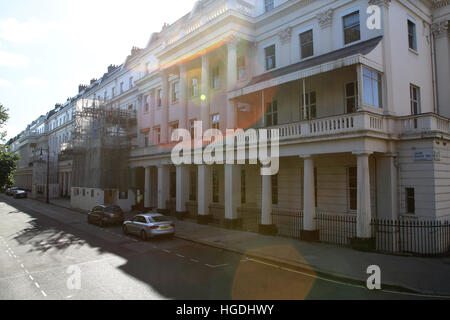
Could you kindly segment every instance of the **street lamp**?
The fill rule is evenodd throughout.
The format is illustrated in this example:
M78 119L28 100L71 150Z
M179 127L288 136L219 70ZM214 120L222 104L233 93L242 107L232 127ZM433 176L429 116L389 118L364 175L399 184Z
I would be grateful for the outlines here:
M40 155L40 160L42 161L43 152L46 151L47 153L47 162L46 181L46 203L48 204L50 203L49 198L49 178L50 160L50 152L49 148L47 149L45 149L41 148Z

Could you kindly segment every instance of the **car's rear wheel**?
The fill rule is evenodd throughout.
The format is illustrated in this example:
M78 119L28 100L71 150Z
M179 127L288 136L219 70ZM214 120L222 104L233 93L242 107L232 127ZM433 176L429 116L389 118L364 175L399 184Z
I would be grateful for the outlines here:
M125 225L122 227L123 233L124 235L128 235L129 233L127 228Z
M143 229L141 232L141 237L142 241L147 241L148 237L147 238L147 234Z

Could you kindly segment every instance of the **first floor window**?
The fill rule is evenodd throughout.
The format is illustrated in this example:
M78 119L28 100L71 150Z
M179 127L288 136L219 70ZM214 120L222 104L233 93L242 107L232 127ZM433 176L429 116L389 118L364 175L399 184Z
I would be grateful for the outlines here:
M349 113L353 113L357 111L358 101L358 87L356 82L352 82L345 85L345 96L346 112Z
M198 83L198 79L196 78L192 78L191 81L191 97L198 97L199 92Z
M154 129L154 134L155 144L157 144L157 145L161 143L161 129L159 127Z
M246 78L246 61L245 56L241 55L242 56L239 56L237 60L237 64L238 74L239 80L242 80Z
M265 48L265 54L266 70L268 71L272 69L276 68L276 50L275 45L272 45L272 46Z
M180 127L179 126L178 122L173 122L175 123L170 124L169 129L170 130L169 135L169 139L173 140L172 139L172 135L175 131L176 130ZM173 141L178 141L179 139L179 138L176 134Z
M311 93L306 93L306 95L301 95L300 103L301 119L306 121L307 120L311 120L317 118L317 101L316 92L309 92Z
M348 175L349 181L348 180L349 187L349 209L353 211L357 211L357 169L356 167L352 167L350 168L349 169Z
M278 205L279 201L279 193L278 178L278 174L276 175L271 176L272 184L272 204L274 205Z
M271 11L274 7L274 0L264 0L265 10L265 12L267 12Z
M359 40L361 39L360 32L360 18L359 11L350 14L343 17L344 37L344 44L346 45Z
M406 205L407 213L410 214L415 214L416 209L415 206L415 189L413 188L406 188Z
M190 120L190 134L192 139L194 138L195 134L195 124L196 120L194 119L192 120Z
M144 145L146 148L149 147L149 133L145 133L144 136Z
M211 87L214 89L219 89L220 87L220 70L219 66L217 66L212 68L212 80Z
M162 89L158 89L157 92L157 106L160 107L162 106L162 98L163 100L162 93Z
M412 85L410 85L410 96L411 110L411 114L413 115L417 115L421 113L420 94L420 88L416 86Z
M300 34L300 35L301 58L303 59L314 55L313 42L313 30L309 30Z
M212 171L213 187L213 203L219 203L220 199L219 198L219 176L217 167L214 167Z
M381 108L382 106L381 74L373 70L364 67L362 68L363 76L364 96L364 100L365 104Z
M132 89L134 85L134 81L133 77L130 77L129 80L129 89Z
M266 112L265 117L266 126L270 127L279 125L278 124L278 107L277 100L267 104L267 108Z
M189 200L192 201L197 201L197 193L198 187L197 183L198 175L197 170L193 169L191 169L190 172L190 187Z
M150 106L150 100L149 102L150 97L148 95L144 97L144 112L147 113L149 112Z
M172 103L177 103L179 100L179 82L174 82L172 85Z
M408 38L409 48L415 51L417 51L417 45L416 28L416 24L410 20L408 19L407 23L408 25Z
M220 130L220 115L218 114L216 114L212 116L211 123L212 129L215 129Z

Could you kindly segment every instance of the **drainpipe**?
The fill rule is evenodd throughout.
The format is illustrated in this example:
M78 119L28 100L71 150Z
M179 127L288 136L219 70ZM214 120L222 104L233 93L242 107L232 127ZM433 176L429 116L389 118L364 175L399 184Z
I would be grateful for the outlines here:
M437 62L435 46L435 37L430 24L431 53L432 73L433 98L434 108L434 112L439 115L440 109L439 111L439 106L437 82L437 69L436 71Z
M306 120L306 115L307 117L306 111L307 113L306 108L306 83L305 78L302 79L303 83L303 106L304 120ZM310 116L309 119L307 120L310 120Z

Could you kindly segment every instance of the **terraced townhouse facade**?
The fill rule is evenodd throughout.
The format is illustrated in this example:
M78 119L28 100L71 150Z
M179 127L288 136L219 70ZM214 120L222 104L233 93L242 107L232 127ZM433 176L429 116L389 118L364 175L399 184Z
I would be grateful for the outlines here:
M135 110L137 117L137 130L131 137L133 146L129 159L131 186L127 198L119 201L124 208L131 209L140 194L144 196L143 207L195 218L201 223L217 223L228 227L272 233L281 227L275 216L302 216L303 236L308 239L317 238L317 215L352 216L357 220L357 238L371 239L370 219L450 220L450 89L450 44L448 26L450 15L449 1L407 0L335 0L199 0L191 12L152 36L144 49L134 48L124 64L79 90L78 101L106 101L122 109ZM280 169L276 176L260 176L260 166L250 164L184 165L174 166L171 160L171 133L179 127L193 131L195 121L202 121L204 129L266 128L279 130L280 140ZM73 207L88 209L95 202L105 200L104 191L89 192L90 186L70 187ZM379 17L381 28L377 28L375 18Z

